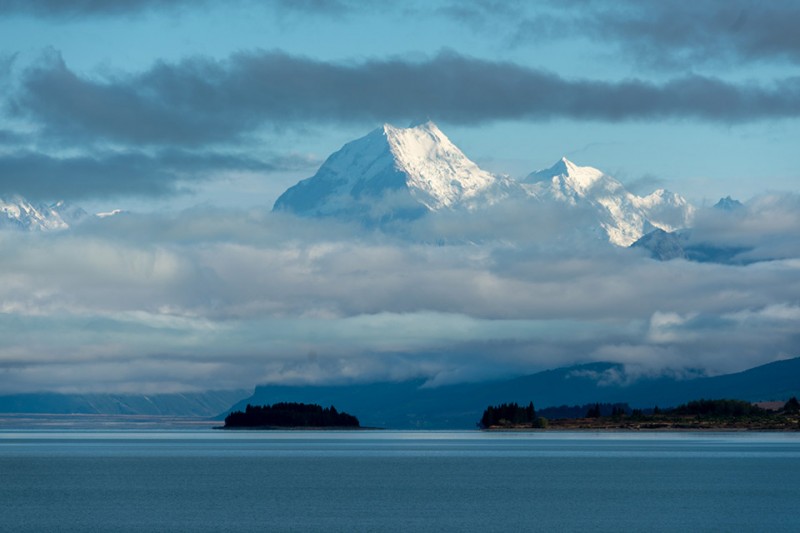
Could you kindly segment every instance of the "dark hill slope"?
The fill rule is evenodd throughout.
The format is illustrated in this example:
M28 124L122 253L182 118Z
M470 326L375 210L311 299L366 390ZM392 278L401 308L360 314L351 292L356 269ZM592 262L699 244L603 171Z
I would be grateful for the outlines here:
M0 413L84 414L125 415L187 416L212 417L247 395L247 391L239 390L209 391L197 393L181 393L148 395L88 394L31 393L0 396Z
M655 378L642 378L627 384L623 365L609 363L594 363L551 370L509 380L425 388L422 380L337 386L258 386L251 397L236 404L232 409L243 409L246 404L260 405L281 402L308 402L336 406L358 416L363 425L393 428L473 428L487 405L508 402L526 404L532 400L538 408L567 404L571 405L595 402L626 402L634 407L673 406L699 398L732 398L751 401L772 400L785 400L792 396L800 396L800 358L771 363L735 374L680 380L667 377Z

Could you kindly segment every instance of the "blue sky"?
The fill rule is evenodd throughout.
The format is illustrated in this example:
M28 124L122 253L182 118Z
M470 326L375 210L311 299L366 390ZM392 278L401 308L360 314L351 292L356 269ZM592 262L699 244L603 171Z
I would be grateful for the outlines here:
M243 176L240 168L221 168L202 179L189 175L180 188L198 193L167 198L148 189L131 198L75 183L71 190L93 208L157 206L272 201L287 185L314 172L314 166L344 143L387 121L401 124L432 117L466 154L491 171L517 176L548 166L564 154L581 164L597 166L635 188L661 185L702 204L730 194L744 200L767 190L797 190L798 172L792 156L799 136L797 90L797 41L790 24L799 10L793 1L765 7L749 2L700 2L691 4L650 2L425 2L390 5L343 1L263 2L236 0L225 2L146 1L128 2L36 2L3 2L0 47L5 63L7 133L27 132L22 142L6 142L6 152L25 147L56 156L84 154L103 160L109 151L138 153L176 147L216 153L234 153L261 162L283 161L281 168L265 167ZM187 128L227 129L188 144L183 139L125 135L86 122L78 139L64 122L89 120L86 110L64 112L93 89L105 90L111 107L124 94L157 111L159 105L175 106L182 98L161 84L167 75L191 83L194 61L217 66L219 79L208 82L219 90L257 90L258 84L280 85L282 76L296 84L324 83L326 66L349 70L354 83L365 84L373 105L363 113L351 112L347 81L288 99L278 92L242 105L193 99L174 120L197 120ZM80 84L75 93L62 98L33 84L31 68L50 76L57 67ZM463 91L464 101L442 109L443 96L435 93L437 72L454 80L442 91ZM492 95L503 84L522 84L521 93ZM458 86L472 75L491 81L483 87ZM636 96L626 84L641 84L658 94ZM313 109L324 93L330 113ZM247 124L221 124L224 113ZM400 103L403 93L418 105ZM108 122L134 118L108 115Z
M0 0L0 193L46 202L64 198L93 212L126 209L130 215L54 235L0 233L0 393L37 390L151 392L251 386L263 382L342 382L427 376L435 383L508 375L590 360L618 360L643 373L699 368L717 374L799 354L800 298L796 229L800 223L800 71L800 2L579 0L528 2L482 0L379 3L338 0L116 1ZM321 224L268 213L284 189L311 175L329 154L387 121L400 126L429 117L481 168L519 178L562 157L602 169L640 195L665 187L704 207L729 194L747 203L746 215L724 220L701 211L696 232L718 242L749 247L767 261L738 267L683 262L658 263L626 251L594 246L572 247L542 229L551 225L546 213L514 210L467 222L456 216L410 228L413 242L332 222ZM458 243L466 226L487 238L483 245L430 247L442 233Z

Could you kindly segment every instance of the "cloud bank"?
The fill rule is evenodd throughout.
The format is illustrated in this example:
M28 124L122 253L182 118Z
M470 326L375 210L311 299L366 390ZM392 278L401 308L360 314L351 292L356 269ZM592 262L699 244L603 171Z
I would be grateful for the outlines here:
M436 383L510 375L591 360L615 360L655 372L693 368L715 373L733 371L800 353L800 294L800 255L795 243L796 197L770 201L771 219L785 222L766 227L754 207L741 215L740 226L750 228L747 242L763 241L764 254L784 250L781 259L742 266L655 261L633 250L611 248L590 240L583 246L564 247L572 235L569 227L523 232L510 241L505 229L517 223L513 212L506 221L500 212L482 218L481 240L457 241L466 231L455 221L420 220L413 230L414 237L371 233L354 226L256 211L194 210L171 216L124 215L87 224L66 235L0 233L0 296L2 319L0 342L0 387L4 390L181 390L249 386L262 382L343 382L428 377ZM704 229L709 237L714 226L709 220Z

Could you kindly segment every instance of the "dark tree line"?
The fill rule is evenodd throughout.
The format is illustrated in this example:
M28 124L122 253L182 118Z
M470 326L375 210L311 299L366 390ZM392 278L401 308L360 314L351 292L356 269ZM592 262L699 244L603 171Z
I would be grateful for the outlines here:
M277 403L273 405L257 406L247 405L245 411L236 411L229 414L225 419L225 428L282 427L361 427L358 419L350 414L339 412L333 406L325 408L315 404L293 403Z
M679 406L670 411L672 414L681 415L690 415L712 417L735 417L761 415L765 414L765 410L757 406L745 401L730 399L709 400L703 399L699 399Z
M618 417L630 414L631 410L627 403L602 403L597 403L593 404L588 404L583 407L585 411L585 418Z
M574 405L565 405L543 408L538 411L539 416L543 416L550 420L559 419L571 419L629 415L633 411L627 403L590 403L592 404Z
M521 406L515 402L511 403L505 403L495 406L489 406L484 412L478 425L482 428L499 427L515 427L513 426L544 427L546 424L546 420L537 416L533 403L531 402L526 406Z
M768 410L747 401L731 399L703 399L691 401L673 408L631 409L627 403L595 403L571 406L549 407L536 412L532 402L526 407L513 403L506 403L486 408L478 425L482 428L545 428L551 426L563 428L663 428L668 427L684 429L733 428L790 430L800 430L800 402L793 396L778 410Z

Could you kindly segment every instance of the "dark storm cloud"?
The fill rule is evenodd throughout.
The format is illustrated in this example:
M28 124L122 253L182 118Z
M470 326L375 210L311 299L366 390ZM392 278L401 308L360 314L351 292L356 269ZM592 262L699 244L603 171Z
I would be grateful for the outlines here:
M0 0L0 14L22 14L52 18L69 18L81 16L115 16L136 14L153 10L198 9L216 4L208 0L41 0ZM279 11L304 13L339 14L350 9L349 2L342 0L274 0L263 2L256 0L227 0L226 5L249 5L253 7L271 8Z
M557 74L502 62L492 62L445 51L426 61L413 62L398 58L350 63L328 63L279 52L238 53L221 62L198 56L178 63L160 63L139 74L91 78L74 73L55 52L24 72L11 107L18 116L28 116L41 124L44 133L73 140L77 137L108 139L132 143L197 145L211 142L230 141L269 125L303 124L309 121L365 121L406 120L423 116L454 123L473 124L502 119L544 120L564 117L585 120L617 121L686 118L720 122L750 121L768 118L793 117L800 115L800 78L788 78L764 85L750 84L739 85L703 76L684 76L660 84L634 79L616 82L565 79Z
M323 14L336 15L345 13L357 8L364 8L366 4L350 1L352 0L274 0L270 3L275 8L292 12L316 14Z
M51 52L37 65L28 69L23 75L21 93L11 106L12 112L25 113L43 120L44 131L72 139L76 136L91 137L98 136L138 143L166 143L197 144L202 142L228 140L255 125L236 104L231 93L222 93L230 81L221 67L209 61L189 61L173 66L159 64L145 74L98 81L82 78L68 69L59 55Z
M474 0L467 2L462 1L456 2L446 2L442 5L434 9L437 14L454 19L460 23L484 29L491 20L503 19L519 20L525 16L524 3L517 0Z
M670 61L680 64L690 64L715 58L754 60L785 60L800 63L800 32L796 31L800 23L800 3L795 1L771 2L758 2L750 0L737 0L722 2L701 0L690 2L637 2L629 1L613 6L595 3L594 29L597 34L610 35L619 40L622 46L637 53L640 57Z
M439 15L504 38L512 32L515 43L541 40L586 39L603 44L616 43L620 52L657 65L690 66L706 62L747 60L800 61L800 35L796 30L800 22L800 3L794 0L776 2L699 0L690 2L649 0L621 0L614 3L595 0L563 0L535 3L514 1L473 0L467 1L431 3L407 2L403 7L421 16ZM218 4L207 0L73 0L0 0L0 14L22 14L56 19L92 16L124 16L153 11L180 12L207 8ZM227 0L223 5L270 11L276 14L338 16L351 13L375 12L379 9L368 3L349 0L275 0L264 2L253 0ZM379 7L381 12L397 11L399 7L387 4Z
M27 138L26 136L15 131L3 129L0 129L0 145L13 145L21 142Z
M56 0L0 0L0 13L11 14L20 13L48 17L67 17L93 15L109 16L134 13L153 8L171 8L189 5L206 5L208 1L200 0L193 2L185 0L72 0L68 1Z
M294 167L291 157L276 157L274 163L231 154L205 152L200 154L179 150L164 150L153 155L141 153L116 153L68 157L56 157L34 152L19 152L0 155L0 190L7 194L18 194L30 199L77 199L91 197L95 198L122 195L158 196L176 193L180 188L210 177L219 172L233 171L269 172Z
M617 46L620 53L652 65L690 68L704 62L775 61L800 62L800 1L760 2L749 0L675 2L626 0L611 3L592 0L550 2L546 7L541 4L525 15L517 13L513 19L506 17L506 22L517 27L514 41L517 43L578 38ZM504 16L503 10L483 10L481 14L484 20Z
M5 82L9 77L13 66L19 54L17 53L10 54L5 52L0 52L0 82Z

